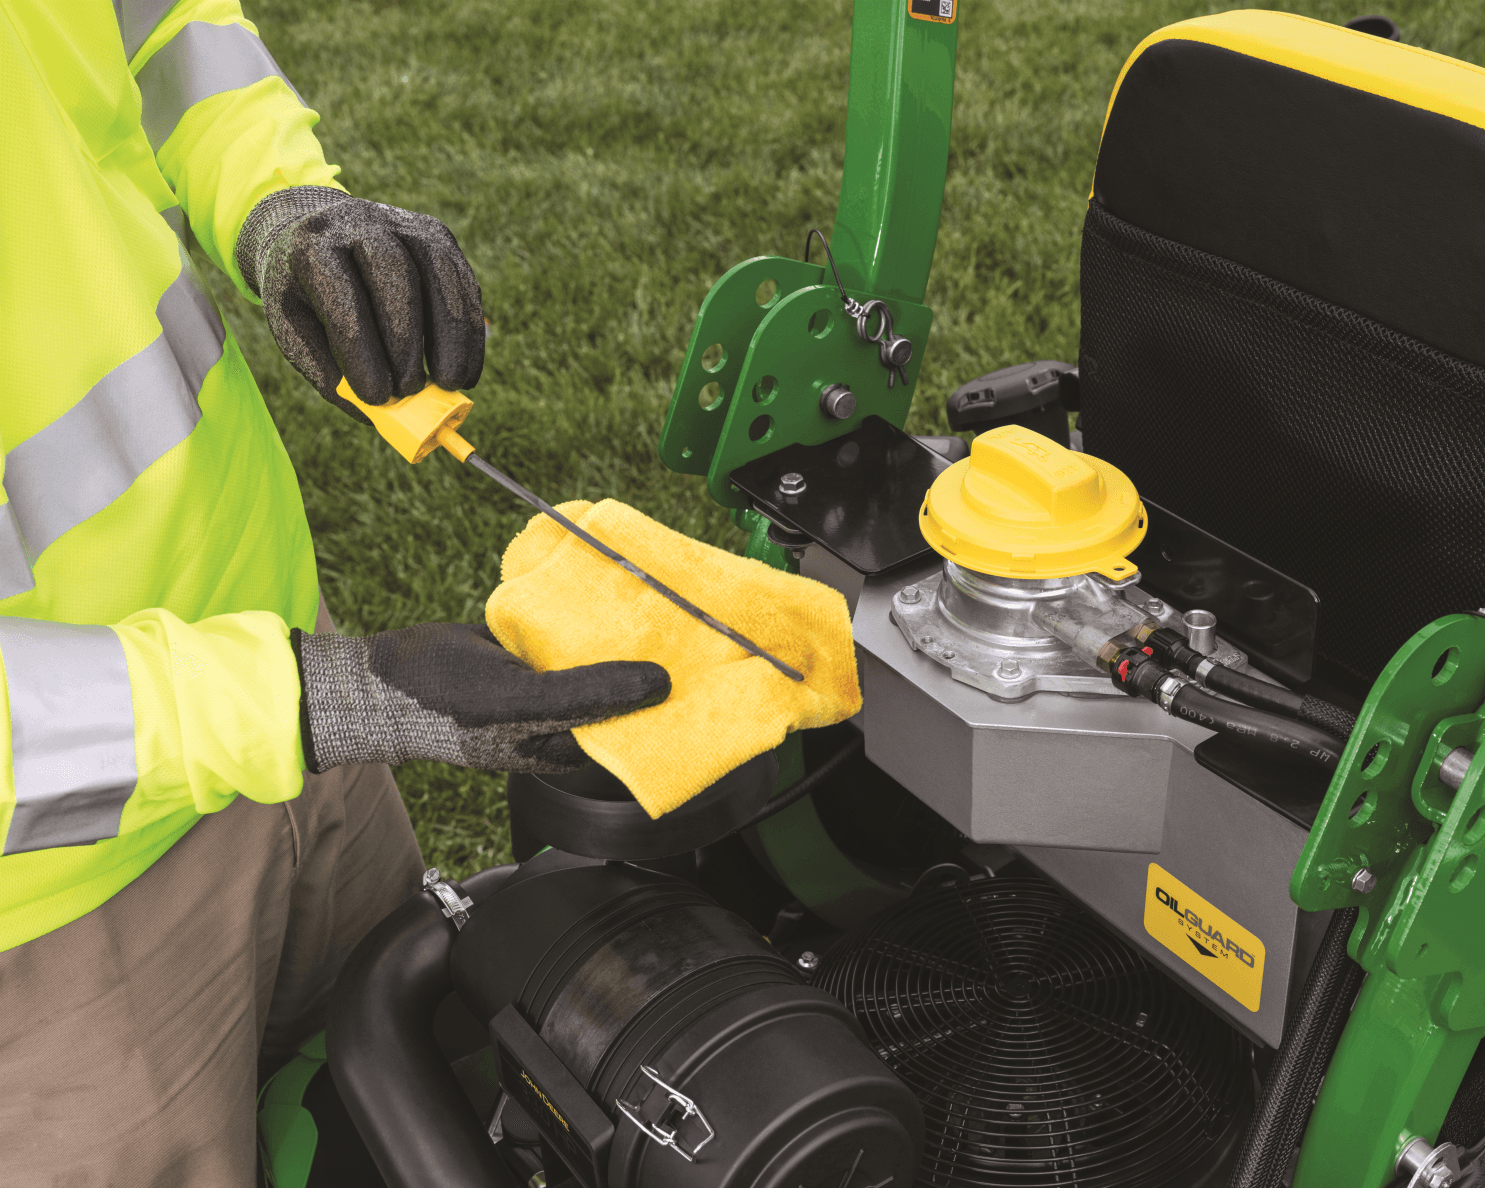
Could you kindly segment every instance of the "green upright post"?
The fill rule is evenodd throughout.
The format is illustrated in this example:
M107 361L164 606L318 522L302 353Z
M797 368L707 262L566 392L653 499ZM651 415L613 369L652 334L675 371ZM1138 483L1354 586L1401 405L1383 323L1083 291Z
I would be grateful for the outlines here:
M958 22L914 18L907 0L858 0L853 13L851 66L843 176L831 246L846 287L916 303L923 301L937 239L948 160Z
M1485 740L1485 616L1452 614L1429 625L1408 640L1378 678L1357 720L1293 876L1290 895L1306 911L1356 907L1360 911L1347 948L1368 974L1329 1068L1305 1134L1293 1188L1381 1188L1393 1180L1397 1157L1415 1137L1433 1143L1485 1028L1485 881L1474 878L1485 846L1485 758L1470 762L1462 778L1443 779L1444 760L1452 754L1479 755Z

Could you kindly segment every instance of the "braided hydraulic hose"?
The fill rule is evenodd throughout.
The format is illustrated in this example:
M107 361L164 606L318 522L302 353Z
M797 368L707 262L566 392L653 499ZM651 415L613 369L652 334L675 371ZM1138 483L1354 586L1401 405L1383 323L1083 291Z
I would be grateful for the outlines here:
M1286 1033L1254 1113L1228 1188L1280 1188L1302 1137L1321 1082L1330 1063L1365 973L1347 954L1347 942L1358 915L1354 907L1334 911L1306 982L1294 1017Z
M1208 657L1192 648L1181 635L1167 627L1154 632L1147 641L1157 659L1186 673L1217 693L1254 707L1306 722L1343 743L1355 727L1356 716L1326 700L1297 692L1215 663L1207 663Z

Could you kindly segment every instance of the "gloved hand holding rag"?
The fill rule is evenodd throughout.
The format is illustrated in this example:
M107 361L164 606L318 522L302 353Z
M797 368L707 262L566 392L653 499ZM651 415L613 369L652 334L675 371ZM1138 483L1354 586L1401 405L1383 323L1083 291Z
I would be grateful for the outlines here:
M611 662L654 662L670 673L671 693L663 703L618 717L573 727L572 735L585 753L621 780L652 818L676 808L745 761L780 744L788 731L831 725L855 714L861 707L850 618L844 597L832 588L690 539L613 500L563 503L557 510L686 597L805 675L798 683L692 617L542 514L533 518L503 554L501 582L487 602L486 621L497 642L540 671Z

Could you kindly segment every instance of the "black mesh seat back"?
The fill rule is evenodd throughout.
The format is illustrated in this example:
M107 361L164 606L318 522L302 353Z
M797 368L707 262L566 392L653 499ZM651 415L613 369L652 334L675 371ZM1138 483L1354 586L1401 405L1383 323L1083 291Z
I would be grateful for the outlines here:
M1357 678L1369 682L1413 631L1443 614L1485 606L1485 129L1485 71L1312 20L1248 11L1173 26L1137 51L1118 87L1105 130L1082 245L1082 378L1085 448L1125 469L1145 496L1315 588L1321 596L1319 652ZM1421 105L1432 87L1451 97L1448 114Z

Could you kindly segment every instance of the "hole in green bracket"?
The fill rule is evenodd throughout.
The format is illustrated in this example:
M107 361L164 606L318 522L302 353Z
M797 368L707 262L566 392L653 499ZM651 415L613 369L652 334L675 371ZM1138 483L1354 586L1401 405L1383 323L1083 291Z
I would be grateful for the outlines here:
M691 447L685 447L680 454L683 459L688 459L692 457L694 452Z
M1354 826L1359 826L1365 823L1375 810L1376 798L1371 792L1366 792L1358 796L1352 805L1348 815L1350 824Z
M1485 804L1475 810L1467 823L1463 839L1466 844L1472 845L1480 841L1485 835Z
M704 411L712 411L718 408L723 402L721 386L718 382L714 381L703 386L698 394L698 404Z
M755 443L766 441L771 434L773 426L772 418L766 414L755 419L749 427L748 436Z
M818 339L822 339L828 335L834 323L830 310L824 309L819 309L810 316L808 323L808 329L811 335Z
M727 357L725 349L721 343L713 343L704 350L701 357L701 364L704 370L709 373L714 373L721 369L725 364Z
M1363 758L1360 767L1364 779L1372 779L1379 775L1385 767L1390 751L1390 741L1384 739L1374 743Z
M1459 661L1459 648L1451 647L1439 656L1433 668L1432 679L1433 684L1437 686L1445 684L1451 679L1458 667Z
M1463 890L1473 878L1478 864L1478 860L1476 854L1471 853L1464 856L1456 866L1449 882L1449 888L1452 893L1457 893Z
M764 405L770 403L778 393L779 385L775 377L766 374L753 386L752 397L756 403Z
M778 285L775 279L765 279L758 287L755 294L756 303L762 308L770 308L778 299Z

